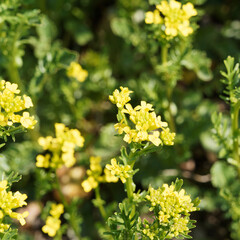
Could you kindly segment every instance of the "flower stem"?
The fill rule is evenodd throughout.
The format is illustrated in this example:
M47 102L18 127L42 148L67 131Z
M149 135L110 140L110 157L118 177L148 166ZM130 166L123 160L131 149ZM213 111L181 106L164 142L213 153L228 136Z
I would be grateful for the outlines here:
M239 149L239 143L238 138L239 128L238 123L239 119L240 101L240 99L231 109L231 115L232 125L232 129L233 147L233 158L238 164L238 172L240 178L240 166Z
M95 187L95 191L96 199L98 202L97 208L98 207L100 212L103 219L105 220L107 219L107 215L105 210L103 206L103 200L101 199L100 190L99 186L98 185L96 189Z
M169 127L172 132L176 132L176 129L174 120L173 115L171 110L172 94L173 90L171 84L171 82L167 81L166 80L167 94L167 99L168 103L167 108L168 113L167 113L169 125ZM168 60L168 45L164 45L161 50L161 55L162 65L166 67Z
M75 233L77 239L80 240L81 240L79 229L77 225L74 223L78 221L75 221L75 215L74 215L72 210L71 210L69 205L63 194L61 189L59 180L55 172L55 186L60 196L61 202L62 202L64 206L64 210L65 208L70 217L69 219L69 223Z

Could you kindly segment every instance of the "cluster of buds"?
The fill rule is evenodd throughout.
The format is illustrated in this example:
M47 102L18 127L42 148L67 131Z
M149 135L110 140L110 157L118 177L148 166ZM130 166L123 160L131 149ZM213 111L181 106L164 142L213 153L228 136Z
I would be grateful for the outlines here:
M51 168L56 169L61 167L64 165L67 167L71 167L75 164L76 160L74 154L74 150L76 146L83 147L84 139L81 135L80 131L76 129L71 129L67 128L64 124L60 123L55 123L56 138L49 136L45 137L47 138L41 137L39 138L38 143L42 146L43 150L48 151L45 155L38 155L36 165L38 167Z
M124 134L123 140L127 142L127 143L136 142L140 143L144 141L148 141L152 143L157 146L162 145L173 145L174 143L173 141L176 133L171 133L166 122L161 121L161 117L156 115L153 108L151 104L146 103L145 101L141 101L141 105L139 105L134 108L128 103L131 99L129 96L132 91L130 91L126 88L120 87L121 91L115 90L109 98L112 103L116 104L119 110L119 123L115 124L115 129L117 129L119 134ZM125 114L129 114L129 119L134 127L134 128L131 127L127 119Z
M101 164L101 158L99 157L90 156L90 169L87 170L87 172L88 178L82 182L82 186L85 192L89 192L93 189L97 188L100 182L101 183L108 182L108 183L112 182L116 182L118 181L118 177L114 176L111 172L106 166L103 171ZM104 174L103 172L104 170Z
M164 32L167 38L170 39L180 34L181 35L185 37L193 33L193 29L190 25L190 21L189 20L192 16L196 16L197 12L192 3L188 3L183 5L179 2L174 0L170 0L169 2L165 0L163 0L160 4L156 5L156 9L153 12L149 11L146 13L145 22L148 24L159 24L164 26Z
M29 129L33 129L35 124L37 123L33 116L30 116L29 112L26 111L21 114L20 112L33 106L33 105L32 101L30 97L25 95L21 96L17 96L20 92L19 88L18 90L18 85L14 83L12 84L9 82L1 79L0 84L0 126L4 127L7 126L12 126L16 123L20 123L23 127Z
M79 63L75 62L71 62L71 63L67 70L67 76L70 77L77 79L80 82L84 82L88 75L88 74L87 70L83 69Z
M59 219L62 213L64 212L64 208L63 204L54 204L54 203L51 205L50 216L47 217L46 222L46 226L45 224L42 228L42 231L47 234L51 237L54 237L56 234L61 225L61 220Z
M11 218L16 219L21 223L19 224L24 225L26 223L25 218L30 214L26 211L22 213L18 213L13 211L12 209L18 208L28 204L25 201L27 197L27 195L26 194L22 194L18 191L14 193L12 191L8 191L8 181L6 180L2 180L4 181L0 181L0 233L2 233L8 230L10 226L9 224L5 224L4 221L5 216L9 216Z
M165 235L167 239L171 239L180 235L185 235L189 233L190 220L189 216L191 212L199 210L196 206L199 203L192 202L190 196L185 194L184 188L179 191L175 190L176 186L177 185L173 184L169 186L166 184L162 184L164 185L156 190L150 186L147 194L145 198L150 206L149 210L153 211L157 214L156 218L160 226L162 226L162 231L166 228ZM143 233L150 237L155 230L151 230L151 228L146 228Z

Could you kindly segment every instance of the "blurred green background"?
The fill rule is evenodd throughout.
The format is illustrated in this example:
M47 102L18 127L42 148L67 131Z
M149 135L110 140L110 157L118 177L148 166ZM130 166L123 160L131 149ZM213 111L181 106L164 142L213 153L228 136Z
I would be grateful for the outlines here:
M18 82L21 90L32 97L34 105L33 113L38 117L38 124L33 131L16 136L16 143L9 142L1 151L0 172L13 170L23 174L23 179L15 188L27 193L29 202L38 200L43 203L50 199L58 199L53 193L39 193L39 182L44 181L44 176L35 170L35 156L42 151L36 142L39 136L54 135L54 122L62 122L71 128L79 128L86 141L84 148L77 154L78 164L88 169L90 155L100 155L105 163L119 154L122 139L115 136L116 110L107 98L118 86L126 86L133 90L132 99L134 107L142 100L149 102L155 107L157 113L165 118L166 110L165 105L166 99L165 88L154 67L159 58L158 40L150 38L144 22L144 15L155 1L139 0L27 0L23 1L11 0L5 2L8 8L0 8L1 14L6 20L0 23L0 76L5 80ZM227 206L218 194L218 190L211 183L210 169L218 159L218 148L212 137L211 114L215 111L228 112L228 107L220 98L223 88L219 71L223 69L223 61L229 54L239 61L240 53L240 4L238 0L192 0L199 13L197 20L198 27L191 38L190 61L185 60L173 91L173 112L176 125L177 141L175 147L166 147L160 152L142 158L137 167L141 169L135 177L138 189L146 189L149 184L156 188L164 182L171 182L177 177L184 178L184 188L194 197L200 196L201 201L201 211L193 214L192 218L197 220L197 227L191 232L194 240L224 240L230 238L230 220L226 214ZM83 220L82 227L83 235L93 239L99 239L98 230L100 222L93 226L92 222L100 221L99 213L89 200L95 196L91 194L83 197L80 210ZM71 61L77 61L90 73L85 82L81 83L67 77L66 70ZM109 204L124 198L122 185L118 183L117 187L113 183L102 187L103 198ZM22 239L39 239L41 220L39 224L31 226L22 231Z

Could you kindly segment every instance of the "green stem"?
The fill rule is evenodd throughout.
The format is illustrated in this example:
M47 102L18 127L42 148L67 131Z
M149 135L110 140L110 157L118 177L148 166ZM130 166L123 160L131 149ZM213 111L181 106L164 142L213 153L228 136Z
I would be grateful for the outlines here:
M18 68L15 61L15 57L17 56L17 41L20 39L22 31L22 26L23 25L19 24L16 29L16 31L13 40L12 44L11 51L9 54L8 63L6 67L6 68L10 81L14 83L18 84L18 86L20 90L24 90L23 87L18 70Z
M240 177L240 166L239 149L238 133L239 129L237 128L239 128L238 124L239 118L240 100L234 105L234 106L231 110L232 128L233 146L233 158L238 164L238 173Z
M96 200L98 200L99 204L96 206L98 207L100 212L103 219L105 220L107 219L107 215L105 210L103 206L103 200L101 199L100 190L99 186L96 188L95 189Z
M173 90L170 81L166 81L167 93L167 99L168 103L167 108L168 113L167 113L169 125L169 127L172 132L176 132L176 129L174 120L173 115L171 110L172 94ZM162 50L161 53L162 66L167 65L168 59L168 48L170 48L166 45L164 45L161 50ZM166 79L168 79L167 77Z
M75 221L75 216L74 216L72 211L71 211L70 207L63 194L61 188L59 180L55 172L55 186L60 196L61 202L63 203L64 207L64 208L68 213L70 215L69 222L72 228L75 233L77 239L80 240L81 240L80 233L78 229L78 225L77 227L75 223L76 222L78 221Z
M162 63L163 65L167 64L167 63L168 59L167 61L168 57L168 47L169 46L165 45L162 47L161 56Z
M126 179L126 186L125 184L126 188L127 194L129 200L132 201L133 197L133 181L132 177L130 177Z

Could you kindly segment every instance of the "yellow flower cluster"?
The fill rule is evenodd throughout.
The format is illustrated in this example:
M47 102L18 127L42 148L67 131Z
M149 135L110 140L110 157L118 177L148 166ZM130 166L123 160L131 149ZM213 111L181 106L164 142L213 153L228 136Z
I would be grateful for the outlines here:
M47 138L41 137L39 138L38 143L42 146L43 150L51 152L44 155L38 155L36 159L37 160L36 165L37 167L50 168L56 169L61 167L64 165L70 167L74 165L77 159L74 156L74 150L76 146L83 147L84 139L81 135L80 131L76 129L71 129L67 128L64 124L60 123L56 123L55 126L56 138L49 136L45 137Z
M19 112L24 110L33 106L32 100L29 96L23 95L23 97L19 96L15 96L20 93L20 91L17 84L12 84L9 82L1 79L0 84L0 126L11 126L15 123L19 123L25 128L29 129L33 129L37 121L33 118L35 117L29 115L29 112L23 112L22 116L21 114L20 116Z
M119 109L122 109L126 103L130 101L132 99L128 96L134 91L130 91L127 87L122 87L122 86L120 87L121 91L117 90L119 89L114 90L113 95L111 95L109 96L109 100L114 104L116 104Z
M51 206L50 215L52 216L48 216L46 220L46 226L45 224L42 228L42 231L47 234L51 237L54 237L59 229L61 224L61 220L59 219L61 215L64 211L64 207L63 204L52 204Z
M145 224L145 227L142 231L142 233L148 237L152 240L154 239L155 235L155 233L151 230L149 225L147 224Z
M149 193L145 198L150 202L151 206L150 210L152 211L156 207L161 210L158 213L158 218L159 222L162 226L169 227L169 231L166 238L172 238L176 237L181 234L187 233L189 231L188 224L190 220L189 217L189 213L197 210L197 209L192 202L190 196L185 194L185 190L183 189L179 191L175 191L175 187L173 184L169 186L165 183L162 187L156 190L151 187L149 189Z
M11 191L7 191L8 185L8 181L6 180L2 180L4 181L0 181L0 229L0 233L5 232L11 226L8 224L4 224L3 221L5 216L8 216L19 221L22 226L26 223L25 219L23 219L27 217L29 213L26 211L22 213L13 212L12 209L21 207L28 204L25 201L27 197L27 195L26 194L22 194L19 192L12 193Z
M109 98L112 102L118 106L122 119L119 123L115 124L115 129L117 129L119 134L125 134L123 140L127 142L127 143L149 141L153 143L154 145L158 146L163 144L168 145L173 145L174 143L173 141L175 137L175 133L171 133L166 122L162 122L160 116L156 116L156 114L153 109L151 104L146 103L145 101L141 101L141 105L139 105L134 108L127 102L131 100L130 99L129 94L133 91L129 91L128 88L121 88L121 92L115 90L112 97L111 95ZM125 114L128 114L131 122L136 126L133 130L127 122Z
M106 167L109 171L110 170L112 175L117 177L118 179L119 177L123 184L124 183L125 183L127 178L129 178L133 173L133 171L130 165L126 165L126 166L119 164L115 158L111 159L111 164L107 164Z
M175 37L179 34L180 34L186 37L187 36L191 34L192 34L193 30L190 26L190 24L189 20L192 16L196 16L197 12L192 3L188 3L183 5L180 2L173 0L168 1L164 0L158 5L155 5L157 9L152 12L150 11L146 13L145 22L148 24L164 24L165 28L165 33L169 39ZM160 15L160 12L164 17L163 19Z
M84 82L88 75L88 74L87 70L83 69L80 64L79 64L76 62L71 62L70 66L68 67L67 72L68 77L71 77L76 79L80 82Z
M99 157L90 156L90 169L87 170L87 172L88 178L82 182L82 186L85 192L89 192L93 189L97 188L99 184L99 183L108 182L108 183L113 182L117 182L118 180L118 178L111 174L111 173L106 167L104 170L104 174L102 175L103 170L101 166L101 158Z

